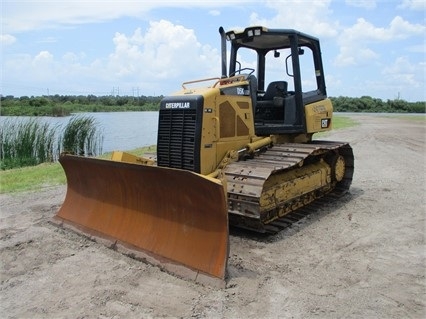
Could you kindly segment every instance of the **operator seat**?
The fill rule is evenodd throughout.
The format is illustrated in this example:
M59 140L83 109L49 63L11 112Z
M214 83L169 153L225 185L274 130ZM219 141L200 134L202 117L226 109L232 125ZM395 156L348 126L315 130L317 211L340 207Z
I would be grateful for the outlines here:
M257 107L255 110L255 115L258 120L271 121L276 121L283 122L284 120L285 99L287 95L287 81L274 81L269 83L265 93L257 102Z
M274 97L285 97L287 92L288 83L285 81L272 81L274 82L270 82L264 95L262 99L263 100L273 100Z
M280 98L281 100L286 97L287 93L287 89L288 83L285 81L272 81L274 82L270 82L265 93L262 98L258 101L258 107L270 107L276 105L273 100L276 98Z

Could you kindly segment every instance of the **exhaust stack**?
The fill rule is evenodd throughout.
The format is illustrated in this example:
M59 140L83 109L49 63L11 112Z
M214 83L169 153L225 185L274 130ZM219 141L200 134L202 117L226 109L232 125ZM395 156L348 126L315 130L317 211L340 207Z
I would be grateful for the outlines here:
M219 31L221 38L221 56L222 74L222 78L226 78L228 76L227 73L227 62L226 49L227 51L226 44L226 35L225 31L223 27L221 27L220 26Z

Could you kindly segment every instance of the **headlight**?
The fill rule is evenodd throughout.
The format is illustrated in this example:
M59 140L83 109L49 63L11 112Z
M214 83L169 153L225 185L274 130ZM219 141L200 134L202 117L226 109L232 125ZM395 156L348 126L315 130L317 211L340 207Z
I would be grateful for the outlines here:
M227 39L228 41L236 39L234 38L236 37L234 32L229 32L227 35Z
M262 32L261 28L257 28L259 27L255 28L249 29L247 31L247 37L260 36Z

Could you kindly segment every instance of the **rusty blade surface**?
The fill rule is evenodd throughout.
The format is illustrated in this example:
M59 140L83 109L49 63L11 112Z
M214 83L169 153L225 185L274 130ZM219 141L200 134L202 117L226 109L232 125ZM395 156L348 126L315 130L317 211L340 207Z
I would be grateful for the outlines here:
M123 245L146 253L160 265L184 266L198 275L224 279L228 255L228 219L225 192L221 183L212 181L192 172L167 168L147 166L68 155L59 158L67 177L67 192L65 200L55 219L68 223L89 235L97 235L117 241L116 245ZM173 272L174 267L164 267Z

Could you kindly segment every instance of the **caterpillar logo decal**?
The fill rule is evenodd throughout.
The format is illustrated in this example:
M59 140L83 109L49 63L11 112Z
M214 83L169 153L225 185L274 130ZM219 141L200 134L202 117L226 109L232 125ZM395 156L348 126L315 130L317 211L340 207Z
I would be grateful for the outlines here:
M183 109L190 108L190 102L167 102L169 103L165 103L165 108L168 109Z

